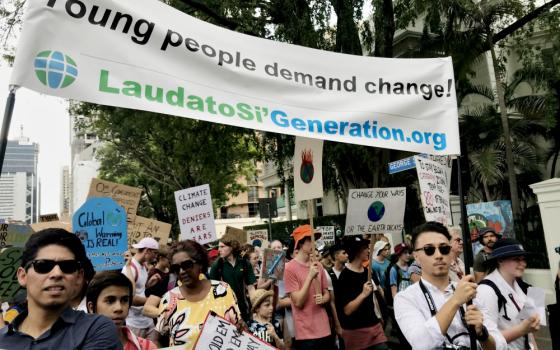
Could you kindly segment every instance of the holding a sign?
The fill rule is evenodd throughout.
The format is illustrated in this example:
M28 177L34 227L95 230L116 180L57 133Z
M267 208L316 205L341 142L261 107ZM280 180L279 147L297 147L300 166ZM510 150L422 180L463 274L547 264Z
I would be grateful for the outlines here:
M137 188L94 178L91 183L88 195L88 198L95 197L107 197L111 198L119 205L124 208L126 213L128 222L134 222L142 191L141 189Z
M17 270L21 263L23 248L12 247L3 250L0 256L0 302L4 302L6 301L11 302L18 292L23 289L19 283L16 274Z
M90 198L74 213L72 224L74 233L81 239L86 249L87 255L91 261L96 271L121 269L124 265L124 260L123 253L128 249L127 230L127 218L126 213L122 207L118 205L112 198Z
M34 232L29 225L8 224L4 223L0 223L0 248L11 247L23 247L29 238Z
M192 239L201 244L208 243L217 240L216 230L215 226L211 195L209 185L204 185L174 192L181 233L180 240Z
M137 243L142 239L146 237L152 237L162 245L168 244L167 243L171 229L171 225L167 223L162 222L155 220L145 218L140 216L136 216L135 222L128 224L128 241L129 247Z
M268 239L268 230L264 229L260 229L262 230L251 230L247 231L247 242L252 245L257 241L261 243L260 247L267 247L269 242Z
M449 172L449 167L440 163L421 157L415 155L415 160L421 192L421 199L424 211L426 221L435 221L447 226L452 225L452 219L449 198L450 177Z
M323 140L311 139L297 136L295 146L295 152L293 160L294 174L294 192L296 201L308 200L323 197L322 162Z
M406 187L396 187L394 188L353 189L349 191L348 208L346 219L345 235L353 235L387 233L396 234L400 235L403 228L404 216L406 200Z
M283 279L285 263L285 256L283 251L278 251L271 249L264 249L263 259L263 263L261 268L262 274L262 278L266 280L270 278L277 280L281 280Z
M320 231L321 231L321 240L324 242L325 246L330 246L335 244L335 227L333 226L317 226L316 229Z

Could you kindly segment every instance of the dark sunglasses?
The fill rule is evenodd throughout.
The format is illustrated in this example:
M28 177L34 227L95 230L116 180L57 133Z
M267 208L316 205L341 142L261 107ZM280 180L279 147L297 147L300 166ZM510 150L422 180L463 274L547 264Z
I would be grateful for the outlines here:
M81 267L80 261L74 260L62 260L60 261L44 259L39 259L31 261L27 265L28 269L31 265L38 274L44 274L48 273L54 269L54 267L58 265L61 271L66 274L76 273Z
M431 245L427 245L421 248L415 249L415 251L418 251L423 250L426 255L430 256L434 255L436 248L437 248L442 255L447 255L450 253L451 247L450 245L442 245L438 247L436 247Z
M196 262L197 261L191 260L186 260L178 264L174 264L170 265L170 272L177 274L179 274L181 269L185 271L193 268Z

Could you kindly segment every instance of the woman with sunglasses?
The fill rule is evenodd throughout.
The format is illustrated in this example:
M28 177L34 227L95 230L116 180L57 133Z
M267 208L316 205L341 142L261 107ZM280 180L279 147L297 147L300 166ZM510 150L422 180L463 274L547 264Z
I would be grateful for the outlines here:
M234 293L227 283L220 281L201 279L200 274L208 270L208 258L205 249L199 244L191 240L175 242L171 248L169 258L171 262L170 272L177 274L180 285L164 294L159 307L160 311L156 326L156 330L164 337L168 337L169 346L186 345L185 349L192 349L208 313L212 311L234 324L238 325L242 321Z
M527 318L520 320L519 313L524 308L535 310L533 301L526 296L528 285L521 279L527 265L524 257L529 254L518 241L510 238L504 238L495 243L492 253L486 261L485 266L489 272L485 279L481 281L477 289L477 301L481 303L487 311L484 316L496 324L504 337L508 344L508 349L536 349L536 343L532 334L540 329L540 319L537 313Z

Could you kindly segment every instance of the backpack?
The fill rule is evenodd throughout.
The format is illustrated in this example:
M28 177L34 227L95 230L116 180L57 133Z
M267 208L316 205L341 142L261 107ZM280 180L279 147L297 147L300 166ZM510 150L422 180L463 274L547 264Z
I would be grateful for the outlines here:
M392 307L393 305L393 298L391 289L390 280L391 269L396 266L397 272L397 289L400 284L403 278L402 272L401 270L397 265L395 260L392 256L390 260L391 261L387 268L386 267L385 276L385 289L384 287L385 302L388 306Z

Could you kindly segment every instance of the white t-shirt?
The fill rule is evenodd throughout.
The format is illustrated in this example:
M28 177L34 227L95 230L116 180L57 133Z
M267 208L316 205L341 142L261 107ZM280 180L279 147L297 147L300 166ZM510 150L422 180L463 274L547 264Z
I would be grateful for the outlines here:
M132 257L131 262L130 271L135 281L135 296L140 296L145 297L145 287L148 275L147 269ZM130 326L134 328L142 328L140 329L155 327L152 319L143 315L142 314L143 306L131 306L126 322L127 326ZM122 270L122 273L128 275L128 269L126 265Z

